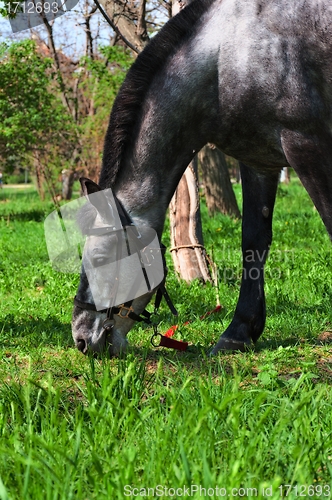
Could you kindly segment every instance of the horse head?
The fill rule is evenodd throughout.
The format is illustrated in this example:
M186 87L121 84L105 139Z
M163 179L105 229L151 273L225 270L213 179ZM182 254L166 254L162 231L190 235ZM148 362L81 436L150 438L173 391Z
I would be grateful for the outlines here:
M143 320L141 313L148 314L145 308L158 287L164 280L164 261L157 235L154 230L146 226L136 227L116 197L111 190L103 190L91 180L83 178L80 183L87 202L80 210L78 216L78 224L82 232L86 237L79 287L74 302L72 321L72 332L75 343L80 351L107 352L111 356L121 354L127 347L127 335L135 322Z

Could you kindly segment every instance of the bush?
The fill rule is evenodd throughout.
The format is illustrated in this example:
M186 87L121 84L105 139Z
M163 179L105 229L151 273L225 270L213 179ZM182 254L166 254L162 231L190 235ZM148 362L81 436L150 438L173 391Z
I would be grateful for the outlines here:
M18 173L20 174L5 175L7 176L3 177L3 183L6 184L24 184L25 182L25 173ZM31 180L28 175L28 179L27 182L31 184Z

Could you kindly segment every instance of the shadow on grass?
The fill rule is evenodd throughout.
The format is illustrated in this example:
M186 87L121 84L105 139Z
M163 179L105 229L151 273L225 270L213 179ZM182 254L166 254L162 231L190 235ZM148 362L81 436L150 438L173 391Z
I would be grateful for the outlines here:
M190 365L197 362L209 365L209 364L224 361L230 363L235 363L248 361L252 359L252 355L260 355L264 350L275 351L281 347L285 348L290 347L300 347L306 345L314 347L324 345L315 337L304 339L295 336L291 336L287 338L263 339L259 340L257 344L250 350L245 353L239 352L220 351L217 355L210 356L210 352L213 346L212 344L208 346L196 345L189 345L188 350L183 352L170 349L158 348L139 347L131 345L129 351L136 357L144 359L147 361L156 362L162 360L170 363L177 362ZM332 345L332 339L328 343Z
M326 287L322 294L322 303L310 304L302 304L293 299L286 297L282 297L282 299L278 299L274 304L267 302L267 315L268 317L274 314L288 313L289 311L296 310L296 314L300 317L306 315L310 315L319 313L326 314L326 303L331 305L332 301L332 290L329 289L327 284Z
M190 352L173 352L165 349L157 350L146 348L131 348L129 356L144 364L147 373L152 375L159 372L159 365L163 366L163 373L171 380L190 375L195 380L200 377L210 377L215 383L219 384L223 377L233 379L240 377L241 383L252 384L260 383L257 377L261 370L260 365L264 359L259 356L266 349L272 351L276 350L281 346L285 348L289 346L299 347L299 338L290 337L279 341L270 341L260 342L255 351L248 353L222 353L212 357L208 356L209 349L193 346ZM315 365L309 368L316 373L311 373L312 384L325 383L332 385L332 358L328 358L324 355L318 355ZM277 369L271 361L271 369L278 370L278 374L273 374L277 386L284 385L287 380L300 378L302 374L307 372L308 368L305 366L301 369L294 368L294 360L288 365L287 356L280 363ZM299 351L300 360L302 359Z
M8 222L18 221L21 222L27 222L31 221L38 222L44 222L46 215L50 212L43 209L33 209L29 210L25 210L21 212L11 212L0 214L0 218Z
M71 334L71 327L69 323L61 323L56 317L52 316L45 318L37 318L29 317L24 321L21 317L18 321L12 313L0 319L0 347L5 348L34 348L42 346L55 346L65 348L74 346Z
M46 201L42 202L39 198L38 193L32 190L30 191L24 190L11 192L11 190L6 190L5 194L0 192L0 218L7 221L12 221L29 222L27 221L43 222L47 214L54 209L53 203L50 201Z
M190 363L195 360L199 360L208 362L225 359L229 360L238 358L245 359L248 354L258 354L267 349L272 350L276 350L280 347L297 346L302 345L302 343L298 337L290 337L286 339L271 339L259 341L254 348L245 353L239 352L221 351L216 355L210 357L210 352L214 345L212 344L208 346L196 345L189 345L187 350L183 352L164 348L153 348L130 346L130 352L139 357L143 357L147 360L157 360L162 359L172 361L179 361L184 363L188 362Z
M304 341L297 336L292 336L287 338L283 338L263 339L259 340L255 347L255 352L259 353L262 351L267 349L271 350L275 350L282 346L284 348L289 347L293 347L303 345ZM314 339L305 339L305 344L306 343L314 343Z

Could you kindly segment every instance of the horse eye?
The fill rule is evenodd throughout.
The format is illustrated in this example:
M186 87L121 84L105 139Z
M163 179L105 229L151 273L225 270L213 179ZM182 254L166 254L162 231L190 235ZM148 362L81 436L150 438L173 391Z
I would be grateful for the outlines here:
M94 267L98 267L103 265L107 263L107 258L102 256L98 257L93 258L93 263Z

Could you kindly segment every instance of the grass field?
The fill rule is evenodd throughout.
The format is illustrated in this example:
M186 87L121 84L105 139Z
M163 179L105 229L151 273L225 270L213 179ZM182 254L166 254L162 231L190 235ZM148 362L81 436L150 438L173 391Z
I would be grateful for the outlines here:
M180 313L179 324L191 320L191 324L180 328L176 338L188 340L194 346L187 354L155 349L150 345L151 329L138 326L129 333L130 351L124 359L98 360L83 356L73 346L70 328L72 301L78 281L78 276L55 273L49 263L43 236L43 219L53 208L50 202L41 203L34 191L2 189L0 197L0 500L72 499L97 500L135 497L186 498L331 498L332 478L332 350L328 341L332 336L332 246L317 212L297 180L293 179L290 185L279 187L274 223L274 241L266 270L267 325L255 352L207 358L206 353L230 321L238 297L241 262L240 248L241 222L219 215L210 220L202 203L205 244L218 266L221 313L199 322L199 316L214 308L216 299L214 287L179 283L171 271L168 278L168 289ZM170 327L174 321L164 303L161 309L161 332ZM240 187L236 186L236 193L241 203ZM166 232L164 243L169 244Z

